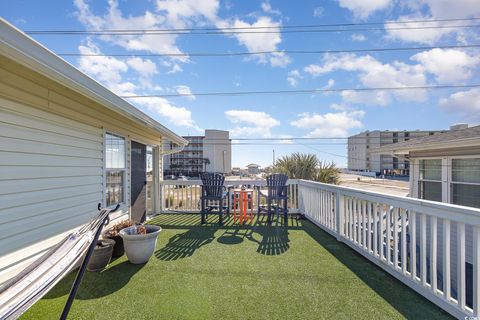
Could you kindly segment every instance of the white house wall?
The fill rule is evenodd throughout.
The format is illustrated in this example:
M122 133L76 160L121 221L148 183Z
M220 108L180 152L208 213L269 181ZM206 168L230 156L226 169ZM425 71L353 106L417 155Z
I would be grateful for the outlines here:
M126 217L130 209L130 142L134 140L154 147L157 152L163 138L159 132L111 110L63 86L0 55L0 284L19 271L74 229L85 223L97 212L96 205L104 202L104 132L111 132L125 137L127 150L126 204L112 216L113 220Z

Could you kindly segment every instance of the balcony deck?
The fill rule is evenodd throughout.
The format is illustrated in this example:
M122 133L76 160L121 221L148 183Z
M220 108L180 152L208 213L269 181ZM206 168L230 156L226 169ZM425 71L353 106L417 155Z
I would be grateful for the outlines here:
M267 226L261 219L252 225L240 226L229 220L222 228L217 225L217 216L211 214L207 225L201 227L199 214L162 214L149 222L162 226L163 230L159 237L155 254L147 264L138 266L131 264L123 257L112 262L106 270L100 273L87 273L70 313L70 319L289 319L347 318L382 319L420 318L425 319L442 319L451 317L432 303L403 284L353 250L307 220L290 220L288 227L279 225ZM60 315L74 277L71 273L24 315L21 319L50 319Z

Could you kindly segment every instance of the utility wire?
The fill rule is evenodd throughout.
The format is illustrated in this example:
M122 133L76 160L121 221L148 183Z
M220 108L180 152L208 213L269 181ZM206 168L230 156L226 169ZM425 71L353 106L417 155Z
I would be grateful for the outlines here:
M291 54L324 54L343 53L366 52L378 52L401 51L417 51L437 49L456 49L479 48L480 44L473 44L469 45L456 45L434 46L412 47L379 48L348 49L328 50L277 50L265 51L243 52L203 52L181 53L139 54L129 54L87 53L89 54L81 53L57 53L57 55L65 57L191 57L216 57L237 56L260 55L276 53Z
M362 92L373 91L395 91L437 89L444 89L473 88L480 87L480 84L468 84L466 85L445 85L423 86L388 87L357 88L347 88L315 89L293 90L280 90L258 91L242 91L220 92L211 92L189 93L166 94L152 95L125 95L119 97L126 99L151 98L153 97L164 98L185 97L192 96L237 96L252 95L275 94L305 94L326 93L330 93L348 91Z
M344 23L322 24L296 25L274 26L259 26L237 27L226 27L204 28L182 28L136 29L117 29L95 30L26 30L25 33L30 34L65 34L63 33L71 34L75 33L82 34L89 32L97 33L106 32L118 33L133 32L145 33L148 32L166 32L199 31L211 31L234 30L247 30L280 29L278 28L287 29L311 28L334 27L344 27L374 25L398 25L416 23L452 22L467 21L475 21L480 20L480 17L474 17L470 18L459 18L437 19L425 19L417 20L395 21L370 22L354 23Z
M247 34L275 34L282 33L280 34L295 33L321 33L344 32L359 32L382 31L405 30L419 30L442 29L469 28L475 28L480 27L480 24L475 24L471 25L451 25L447 26L443 25L431 26L396 27L384 28L371 28L335 29L313 29L291 30L283 30L279 26L277 30L270 30L260 31L256 30L252 31L195 31L191 32L181 31L131 31L123 32L101 31L67 31L57 32L53 31L49 32L37 32L33 31L26 33L30 35L95 35L99 36L103 35L118 36L147 35L224 35Z

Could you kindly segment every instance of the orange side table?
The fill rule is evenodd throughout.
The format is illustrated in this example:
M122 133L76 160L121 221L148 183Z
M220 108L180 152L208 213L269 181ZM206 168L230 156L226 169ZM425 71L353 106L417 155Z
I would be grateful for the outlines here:
M233 189L233 214L234 222L239 220L242 224L247 220L253 220L253 201L254 189Z

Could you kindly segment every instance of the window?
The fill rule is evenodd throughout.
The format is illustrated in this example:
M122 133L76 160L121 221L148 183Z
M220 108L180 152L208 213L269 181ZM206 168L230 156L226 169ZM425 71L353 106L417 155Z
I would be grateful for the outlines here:
M452 177L450 187L450 197L451 203L461 205L480 208L480 158L464 158L462 159L452 159Z
M420 174L419 181L419 197L422 199L442 202L442 160L440 159L429 159L427 160L420 160L419 167Z
M114 134L107 133L105 136L105 157L106 179L105 201L107 207L125 202L126 163L126 148L125 139Z

